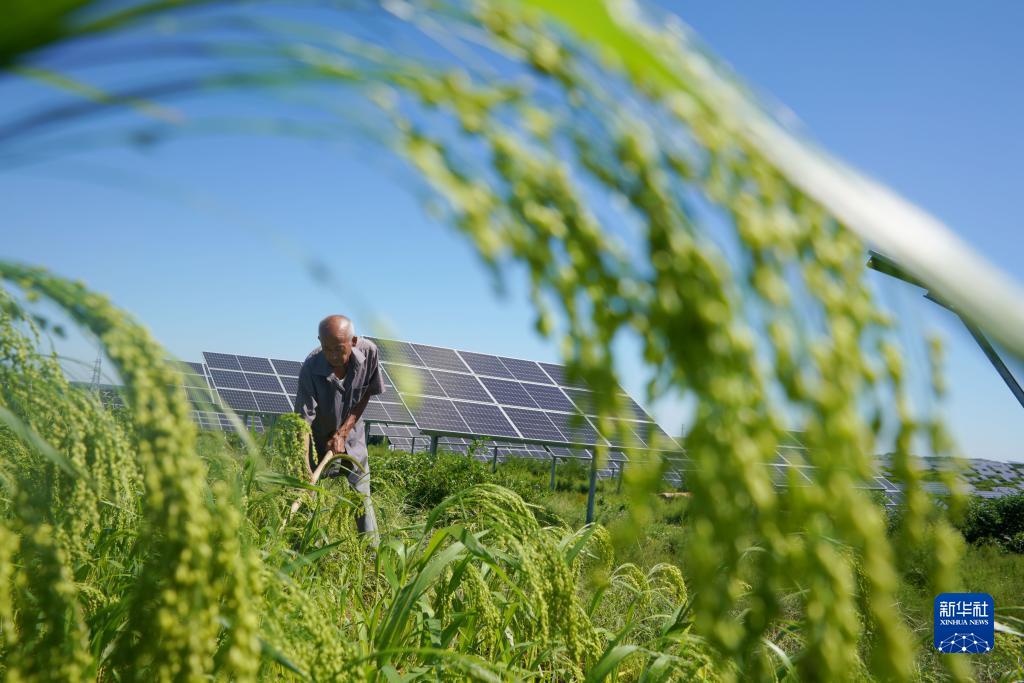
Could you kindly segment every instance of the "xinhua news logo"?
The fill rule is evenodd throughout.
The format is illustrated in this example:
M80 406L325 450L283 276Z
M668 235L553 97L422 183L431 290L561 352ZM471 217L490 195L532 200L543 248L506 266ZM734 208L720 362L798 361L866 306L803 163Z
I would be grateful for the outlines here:
M934 603L934 647L941 652L953 654L982 654L990 652L994 646L994 601L991 595L984 593L944 593L936 596Z

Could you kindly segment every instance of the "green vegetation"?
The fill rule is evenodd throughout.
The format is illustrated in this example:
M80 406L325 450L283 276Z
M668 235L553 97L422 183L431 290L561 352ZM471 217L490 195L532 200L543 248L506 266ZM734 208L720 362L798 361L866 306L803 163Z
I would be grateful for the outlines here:
M973 501L967 510L960 529L968 542L975 543L995 543L1012 552L1024 554L1024 495L1015 495L994 499Z
M304 677L319 679L415 678L689 680L757 676L776 680L794 675L808 649L806 611L810 596L795 583L778 595L781 617L741 663L713 648L696 630L696 580L690 561L700 518L691 499L614 492L615 481L600 482L597 527L579 528L584 506L585 469L571 463L559 468L557 490L549 491L547 464L523 460L503 464L496 473L466 456L410 454L374 448L371 459L383 539L376 553L354 532L355 499L346 484L332 480L312 489L298 478L306 425L293 414L279 419L270 444L258 437L196 432L180 389L166 389L172 370L152 361L163 356L143 331L94 294L39 272L6 266L6 273L25 290L45 293L101 338L126 381L127 413L108 413L88 393L68 385L55 361L32 352L37 340L21 305L6 295L0 308L0 370L5 388L0 466L4 494L0 594L4 674L9 678L196 678L205 672L238 679ZM903 558L900 622L925 640L931 554L922 549ZM1001 601L1019 598L1019 555L994 555L987 546L966 561ZM988 678L1021 672L1012 638L1001 635L1004 645L977 673ZM942 677L943 662L919 648L914 678ZM735 598L732 620L747 619L759 593L749 589ZM750 546L739 575L755 579L758 546ZM638 501L651 513L641 527L634 522ZM291 519L286 513L296 495L306 502ZM847 678L869 678L863 664Z
M925 597L974 581L955 522L964 502L958 494L935 506L911 445L945 459L954 450L937 413L916 414L909 398L915 387L930 411L943 391L940 344L930 344L931 377L908 377L901 341L864 280L864 234L898 248L905 234L943 235L889 195L883 202L776 126L723 67L674 26L646 23L614 2L559 0L393 3L372 18L406 24L380 35L447 35L420 54L409 41L369 45L346 3L303 5L295 17L228 2L17 1L0 24L0 67L63 90L73 101L39 101L0 130L0 148L17 160L110 139L109 130L88 128L88 115L122 108L148 118L124 137L153 143L190 120L195 130L224 130L224 120L191 120L164 106L175 95L211 96L232 88L291 101L279 129L260 119L251 127L297 135L330 135L351 124L348 98L339 120L338 93L363 95L390 146L434 193L433 208L470 241L495 274L527 274L539 332L558 341L571 375L593 387L600 428L611 432L620 409L614 370L619 339L633 339L650 372L649 399L682 394L695 397L689 504L657 500L661 471L629 467L624 496L603 489L600 508L607 527L577 528L578 491L545 492L528 465L497 475L522 496L490 482L479 466L381 460L378 503L386 538L374 554L352 532L353 499L343 486L326 483L309 498L292 465L297 423L270 449L244 439L239 450L197 434L164 352L143 328L85 287L24 267L0 262L0 276L27 301L3 293L0 323L0 491L0 654L8 679L199 680L209 678L419 679L661 680L694 678L835 680L971 676L967 658L930 659L921 649ZM52 358L41 356L25 303L47 298L100 342L126 385L127 416L116 421L82 392L71 389ZM958 268L926 263L905 253L945 298L976 303L996 339L1022 354L1014 310L992 311L1003 298L978 296L977 265L958 248ZM69 59L85 44L116 58L124 47L141 50L137 77L127 91L112 92L48 70L40 52L57 46ZM855 483L868 477L881 435L896 434L890 473L905 489L906 510L892 522ZM794 416L800 416L814 484L776 490L767 467ZM159 57L184 48L203 56L201 78L167 81L173 69ZM868 214L897 207L918 230ZM285 512L297 494L308 504L290 519Z
M441 452L434 461L427 455L377 449L372 452L377 487L392 487L390 476L395 460L404 463L404 467L422 468L424 478L448 480L447 472L470 473L469 481L498 483L519 493L534 509L535 516L549 524L579 527L583 522L588 474L578 463L558 467L556 491L549 491L549 464L536 460L514 460L501 464L493 476L489 466L469 460L466 456ZM973 499L960 528L968 541L961 562L964 591L992 593L1001 620L1020 626L1024 613L1024 549L994 540L1010 538L1020 524L1021 497L992 500ZM615 562L629 562L645 570L662 563L676 565L692 586L685 561L689 532L689 497L655 497L652 519L640 532L615 545ZM921 645L915 664L914 680L946 680L940 656L930 648L934 594L928 590L926 556L908 557L901 567L898 595L901 615ZM1024 674L1024 639L1000 633L997 647L991 656L975 658L975 679L981 681L1015 680ZM598 481L597 521L613 531L627 521L631 496L617 494L615 480ZM781 627L769 636L793 657L798 657L801 645L798 628ZM799 598L789 595L787 617L795 627L799 619ZM451 481L466 481L466 474L458 474ZM417 505L404 497L415 513ZM401 484L395 492L401 497ZM743 610L742 600L736 609Z

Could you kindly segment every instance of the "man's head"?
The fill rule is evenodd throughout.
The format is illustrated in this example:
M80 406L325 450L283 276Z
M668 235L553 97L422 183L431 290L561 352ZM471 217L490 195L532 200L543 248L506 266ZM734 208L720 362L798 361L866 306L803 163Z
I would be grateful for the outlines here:
M322 350L327 361L337 374L345 367L351 356L352 350L357 341L352 322L348 317L341 315L332 315L323 319L319 325L318 334Z

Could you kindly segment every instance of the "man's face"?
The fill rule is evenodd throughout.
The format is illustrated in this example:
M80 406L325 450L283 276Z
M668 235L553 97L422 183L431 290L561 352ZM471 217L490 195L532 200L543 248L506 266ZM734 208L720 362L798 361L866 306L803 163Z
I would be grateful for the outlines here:
M324 335L320 337L321 345L325 358L331 367L336 370L340 370L346 366L351 356L353 345L356 340L356 336Z

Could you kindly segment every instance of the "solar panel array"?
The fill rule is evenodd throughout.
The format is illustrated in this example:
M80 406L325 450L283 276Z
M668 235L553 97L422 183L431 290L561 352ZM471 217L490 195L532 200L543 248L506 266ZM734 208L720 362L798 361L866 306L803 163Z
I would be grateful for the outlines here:
M205 363L213 386L225 404L237 412L281 414L293 411L293 393L288 394L283 378L295 379L294 385L297 389L298 368L293 361L278 361L277 366L273 359L222 353L204 352Z
M298 378L302 363L298 361L212 352L203 352L212 385L224 402L236 412L259 413L274 415L292 412L298 388ZM370 399L362 419L372 422L386 422L396 424L412 424L413 420L385 373L384 380L385 392Z
M564 366L387 340L377 340L383 359L385 393L372 398L363 418L372 423L370 435L387 436L391 447L412 451L428 450L431 436L440 431L439 448L468 454L474 441L479 445L474 454L481 460L521 457L567 461L573 458L592 459L593 451L581 445L610 444L607 466L597 472L600 477L617 476L628 459L619 449L625 445L615 434L599 436L590 418L594 417L590 391L567 378ZM296 361L218 353L203 353L207 363L180 363L181 385L194 409L190 417L203 429L230 431L236 429L221 407L225 404L243 415L245 427L262 433L265 425L257 413L276 414L291 412L301 363ZM965 473L968 489L979 497L992 498L1024 492L1024 464L976 460ZM798 435L792 432L769 467L776 486L811 485L814 477ZM634 437L629 444L648 443L656 435L668 437L634 400L623 392L619 393L628 415L618 420ZM863 483L862 488L879 491L890 505L902 499L902 489L885 476L886 458L880 458L882 473ZM125 407L121 386L101 385L95 387L102 403L109 407ZM682 487L688 463L680 459L666 475L666 482ZM926 490L940 496L949 492L942 483L927 483ZM403 400L415 401L412 415ZM88 389L89 383L74 383Z
M592 393L579 382L569 379L564 366L392 340L375 339L385 368L418 429L426 433L561 445L628 447L662 450L677 450L678 446L636 402L620 389L618 395L627 408L627 415L612 421L613 429L599 435L594 416Z
M496 458L497 462L504 462L513 458L525 458L549 461L554 457L558 465L573 460L589 461L594 453L588 449L551 446L544 446L539 444L453 437L438 437L438 450L467 455L471 453L479 461L490 462ZM379 424L373 424L370 428L370 437L386 437L390 449L412 452L425 452L429 447L431 435L420 431L414 427ZM606 465L597 471L598 478L606 478L617 476L623 463L628 461L626 453L611 450Z
M591 459L592 452L578 446L603 444L618 448L629 446L645 447L658 437L669 449L676 445L633 399L620 390L620 399L627 408L627 417L617 423L624 427L625 437L614 432L600 437L594 425L589 391L581 384L568 379L563 366L391 340L375 340L381 353L385 392L371 399L362 418L371 423L370 435L387 436L392 447L413 451L427 450L431 434L441 434L438 443L440 449L469 454L472 440L487 440L478 457L488 459L496 448L499 460L515 457ZM234 411L269 413L290 412L297 385L301 362L222 353L204 352L205 364L190 364L195 375L204 370L210 386ZM598 475L613 476L626 455L613 451L608 465ZM556 444L546 449L536 443Z
M198 386L205 376L202 364L188 363L192 372L183 372L183 387L193 409L190 413L190 417L201 430L233 431L236 429L228 415L221 411L214 392L208 386ZM100 403L108 408L122 409L126 407L123 394L123 387L106 384L95 387ZM262 433L265 427L259 415L247 415L239 419L250 430ZM75 382L74 384L86 389L92 389L91 383Z

